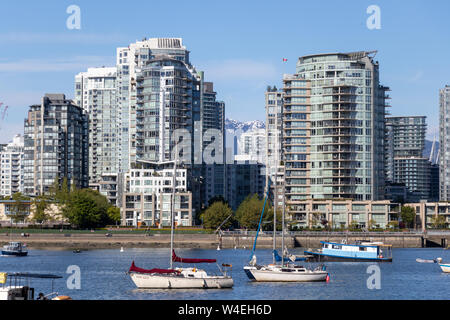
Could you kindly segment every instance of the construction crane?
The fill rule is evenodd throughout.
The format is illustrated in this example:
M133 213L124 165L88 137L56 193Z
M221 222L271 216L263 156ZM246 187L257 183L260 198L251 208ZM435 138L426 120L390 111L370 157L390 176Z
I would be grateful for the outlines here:
M7 104L4 109L1 117L2 118L2 122L5 118L8 107Z

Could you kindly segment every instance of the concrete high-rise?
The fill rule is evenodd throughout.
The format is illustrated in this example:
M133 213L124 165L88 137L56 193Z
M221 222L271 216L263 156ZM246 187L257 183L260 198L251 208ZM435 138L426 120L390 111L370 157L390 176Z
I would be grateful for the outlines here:
M181 38L154 38L137 42L126 47L117 49L117 75L116 79L119 138L118 154L120 171L126 173L138 162L161 164L175 160L175 145L177 148L179 161L188 167L189 190L193 195L193 209L198 211L213 197L219 195L225 197L225 159L224 148L225 144L224 125L225 104L217 99L212 82L204 82L204 74L193 67L189 60L189 52L183 44Z
M102 68L90 68L85 72L80 73L75 76L75 103L83 109L89 116L89 185L92 186L98 185L102 180L102 175L118 174L120 170L119 145L119 135L121 131L119 127L120 119L117 104L116 67L104 67Z
M395 184L401 183L405 185L407 189L407 202L414 202L430 199L430 176L431 164L428 159L423 156L427 126L425 116L407 116L403 117L386 117L386 129L385 148L386 180Z
M27 118L24 122L24 193L28 195L37 195L44 194L58 177L60 185L66 177L69 184L73 183L79 188L88 188L88 118L82 109L66 98L64 94L46 94L42 99L42 104L30 106Z
M142 89L137 94L137 76L142 77L153 78L153 81L165 80L166 74L155 76L142 73L142 69L147 67L147 65L151 60L158 59L163 56L178 62L180 67L183 64L189 68L190 67L189 56L189 52L183 44L181 38L151 38L133 43L126 47L117 48L117 53L116 62L117 70L118 106L119 122L118 126L120 131L119 136L119 144L118 155L120 159L120 167L122 172L127 172L130 167L130 164L136 162L139 156L137 156L137 150L142 148L136 145L141 143L135 140L140 136L137 132L137 126L136 112L137 102L145 100ZM155 99L158 94L158 100L152 100L147 102L147 108L162 103L163 99L159 99L166 82L162 83L155 83L155 90L158 89L158 92L153 92L151 99ZM141 85L149 86L148 90L152 90L152 84L145 84L141 83ZM155 137L147 137L147 139L152 139ZM169 91L164 95L170 95ZM175 77L167 75L169 81L169 77ZM172 87L176 84L171 83ZM153 65L158 64L155 61ZM188 117L192 118L192 114Z
M24 173L23 169L24 163L24 137L20 135L15 135L12 141L5 146L0 151L0 160L1 158L0 169L1 173L0 180L0 195L5 196L10 196L18 192L23 193L24 179Z
M440 186L439 190L440 196L441 201L450 201L450 85L446 85L445 88L440 89L439 94L440 109L439 126L439 167L440 175L439 180Z
M276 210L284 204L283 186L284 184L284 155L282 145L283 147L283 110L284 106L283 101L284 95L283 91L279 91L274 87L269 86L265 93L266 125L266 158L265 162L266 168L266 188L268 187L270 182L271 189L269 194ZM278 202L274 200L278 198Z
M388 88L379 84L379 64L374 59L374 52L360 52L320 54L299 57L295 74L284 76L283 121L283 150L285 169L285 187L286 201L291 213L295 214L297 206L304 199L336 199L373 200L383 199L385 186L384 163L385 108Z

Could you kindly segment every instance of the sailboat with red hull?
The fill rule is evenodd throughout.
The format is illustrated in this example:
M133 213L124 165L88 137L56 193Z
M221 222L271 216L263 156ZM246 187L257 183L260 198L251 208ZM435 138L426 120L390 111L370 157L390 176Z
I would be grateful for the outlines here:
M231 265L227 265L223 264L224 269L220 269L223 275L208 275L203 269L199 269L195 267L162 269L145 269L137 267L133 262L128 272L131 278L138 288L159 289L191 289L195 288L206 289L210 289L233 288L233 280L231 276L227 274L226 268L231 268ZM172 252L172 262L195 264L200 263L216 263L216 259L202 259L182 258L177 256L173 250Z

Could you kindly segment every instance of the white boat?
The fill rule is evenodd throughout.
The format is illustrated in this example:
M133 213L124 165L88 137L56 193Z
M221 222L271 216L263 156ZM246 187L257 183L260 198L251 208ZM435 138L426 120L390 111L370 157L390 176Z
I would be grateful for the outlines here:
M48 294L39 293L36 300L71 300L70 296L61 295L53 291L53 280L61 278L63 277L49 274L41 274L19 273L0 273L0 300L34 300L35 292L35 288L31 287L30 280L34 278L45 279L52 279L52 292Z
M314 269L306 268L302 266L296 265L284 258L285 254L285 250L281 250L283 251L281 258L281 264L275 264L278 260L278 254L275 249L276 225L276 220L274 220L274 236L273 264L259 266L256 262L257 258L254 254L257 238L261 223L259 224L254 243L251 260L250 260L249 265L244 267L244 271L251 281L262 282L304 282L329 281L329 275L324 265L320 265ZM283 206L282 237L282 248L284 248L284 208ZM270 179L269 181L269 185L261 216L260 221L263 215L266 202L269 194L270 186Z
M325 281L329 278L329 274L320 266L313 270L304 267L291 264L282 265L270 264L266 266L245 266L244 270L249 278L254 281L263 282L308 282Z
M224 270L218 267L222 275L208 275L205 270L199 269L195 267L183 268L173 268L173 262L188 263L194 264L199 263L215 263L216 259L193 259L177 257L173 249L174 225L174 211L175 187L173 187L171 211L171 227L170 258L170 269L143 269L135 266L133 261L128 273L137 287L143 289L213 289L232 288L234 283L232 277L227 274L226 267L231 269L232 265L222 264ZM174 165L173 182L172 186L176 186L176 164L177 160L175 160Z
M25 256L29 253L28 252L26 245L21 243L22 242L9 242L8 244L3 246L2 251L1 250L2 255L17 256Z
M443 263L439 264L439 265L442 271L446 273L450 273L450 263Z
M163 270L157 269L145 270L135 267L133 263L129 273L133 281L138 288L145 289L213 289L232 288L234 283L232 278L226 274L219 276L208 275L204 270L191 267L192 268L180 268Z

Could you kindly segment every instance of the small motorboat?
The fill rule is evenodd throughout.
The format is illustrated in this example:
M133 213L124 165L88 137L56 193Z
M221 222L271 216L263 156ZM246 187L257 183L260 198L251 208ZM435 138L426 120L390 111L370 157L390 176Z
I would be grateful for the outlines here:
M64 295L60 295L56 292L53 291L53 280L63 278L60 276L49 274L16 273L4 273L4 272L0 274L0 300L34 300L35 289L31 285L31 279L50 279L52 282L52 292L45 295L41 291L35 300L73 300L68 296Z
M79 249L75 249L74 248L73 253L81 253L81 250Z
M3 246L2 251L2 255L9 256L26 256L28 253L28 251L25 244L23 244L20 242L9 242L8 244Z
M439 265L441 269L444 273L450 273L450 263L442 263L442 257L441 259L440 257L436 259L436 261Z
M446 273L450 273L450 263L443 263L439 264L439 265L442 271Z

